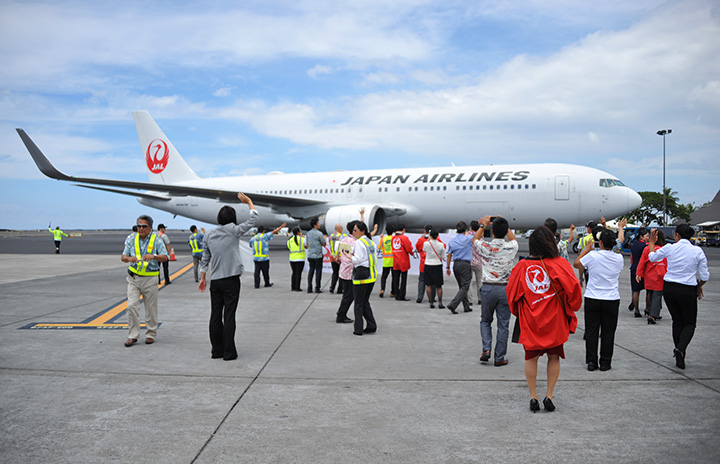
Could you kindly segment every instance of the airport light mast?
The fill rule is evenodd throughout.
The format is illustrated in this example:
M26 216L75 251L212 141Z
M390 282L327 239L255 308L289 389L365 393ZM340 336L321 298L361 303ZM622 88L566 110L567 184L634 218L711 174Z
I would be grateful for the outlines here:
M666 151L665 136L672 133L672 129L665 129L657 131L657 135L662 136L663 140L663 226L667 226L666 201L666 172L665 168L666 164Z

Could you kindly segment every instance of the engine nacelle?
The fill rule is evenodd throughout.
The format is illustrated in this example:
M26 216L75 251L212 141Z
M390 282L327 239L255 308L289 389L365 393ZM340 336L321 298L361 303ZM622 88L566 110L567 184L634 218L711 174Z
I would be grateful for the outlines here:
M368 230L371 231L377 223L378 229L378 234L384 233L386 226L386 214L383 208L376 205L370 205L354 204L352 205L339 206L330 208L327 212L319 217L320 228L327 233L332 233L336 224L340 224L345 228L347 223L352 220L360 220L360 210L364 208L364 214L365 222L368 226Z

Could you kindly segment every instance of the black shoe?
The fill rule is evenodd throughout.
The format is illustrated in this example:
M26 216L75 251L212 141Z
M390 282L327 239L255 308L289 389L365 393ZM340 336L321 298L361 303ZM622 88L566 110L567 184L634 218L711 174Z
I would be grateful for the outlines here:
M551 412L555 411L556 408L551 399L547 397L545 397L543 401L543 404L546 411Z
M268 283L270 284L265 284L264 287L271 287L275 284L272 283Z
M307 292L307 293L311 293L309 294L313 293L313 292L311 288L309 288Z
M346 317L345 318L341 320L342 319L336 319L336 323L350 323L354 322L353 320Z
M657 321L661 320L663 318L660 316L656 316L655 319Z
M534 413L540 409L539 403L537 399L534 398L530 400L530 410Z
M656 324L656 323L655 319L651 316L650 315L647 319L647 323L650 325L652 325Z
M362 336L364 334L361 332L355 332L354 330L353 334L358 336Z
M445 309L445 306L441 303L439 303L438 308L441 309Z
M410 299L408 298L396 298L397 301L410 301Z
M170 281L166 281L165 285L169 285L173 282Z
M325 293L319 288L318 287L315 291L315 293L321 294L319 293Z
M375 333L377 329L378 328L365 328L363 331L363 333L369 334L371 333Z
M641 313L638 311L637 310L634 314L635 319L636 318L640 318L643 317Z
M456 309L450 306L446 306L448 307L446 308L450 310L452 314L458 314L456 310L454 310Z
M598 366L596 362L592 361L587 363L587 370L590 371L594 371L598 369Z
M685 364L684 357L685 357L681 351L676 348L673 351L673 355L676 359L676 366L681 369L685 369Z
M329 291L329 293L334 293L334 289L332 288L330 288Z
M632 302L628 305L628 309L629 311L633 311L635 308L633 303Z
M420 304L421 302L422 304L422 299L416 299L416 303Z
M607 371L611 369L611 365L605 365L601 364L599 368L600 371Z
M384 290L381 290L379 294L379 297L382 298L384 297Z
M259 289L259 285L257 285L253 287L256 289Z
M471 312L474 310L470 309L465 310L463 311L467 313L467 312Z
M431 303L430 306L431 309L434 309L435 307L435 305Z
M237 354L233 354L235 355L225 356L223 358L225 361L229 361L234 360L238 358L238 356Z
M222 354L212 354L211 357L212 359L216 359L223 358L224 355Z

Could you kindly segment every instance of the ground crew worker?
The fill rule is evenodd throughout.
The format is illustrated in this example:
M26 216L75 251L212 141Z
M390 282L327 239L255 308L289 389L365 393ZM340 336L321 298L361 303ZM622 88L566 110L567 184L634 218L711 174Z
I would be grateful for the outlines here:
M127 282L127 292L128 304L127 309L129 337L125 343L125 347L130 347L137 342L140 332L139 311L141 296L145 307L146 337L146 344L153 344L156 337L158 325L158 308L157 304L158 286L155 282L159 274L159 263L168 259L167 250L162 240L152 230L153 219L146 215L141 215L137 220L138 231L133 240L126 245L121 257L122 262L129 263Z
M382 299L384 296L388 275L390 275L393 268L392 236L395 231L393 225L387 225L386 230L387 234L381 235L380 240L380 245L382 250L383 262L382 261L383 268L381 278L381 290L379 295ZM396 291L397 290L394 285L396 283L391 279L391 297L395 297Z
M56 249L56 254L60 254L60 247L63 235L65 237L70 237L66 234L61 230L60 230L59 226L54 230L51 229L51 225L49 224L48 230L54 235L54 241Z
M192 233L188 239L188 243L191 249L193 260L193 269L195 282L199 282L199 276L198 271L201 259L203 254L203 250L202 246L205 232L205 228L201 228L202 233L197 232L197 228L194 224L189 228Z
M289 260L292 272L291 279L291 291L302 291L301 286L302 273L305 265L305 249L304 244L305 240L299 227L295 227L292 231L293 235L287 242L287 246L290 252L289 255Z
M159 224L157 228L158 232L158 236L161 238L167 250L170 250L170 240L168 236L165 232L166 228L164 224ZM167 260L162 262L163 269L165 278L165 285L171 284L169 276L169 260ZM162 283L161 282L160 275L158 275L158 284Z
M335 224L335 232L328 236L330 245L331 258L332 274L329 292L334 293L335 286L338 282L341 257L338 250L338 245L340 241L348 236L347 234L342 232L344 227L340 224ZM343 290L340 286L338 289L338 293L342 294ZM342 286L342 280L338 285Z
M270 287L274 284L269 281L269 242L275 234L287 224L283 223L282 225L271 231L266 233L265 226L259 226L256 233L248 243L253 250L253 259L255 268L254 273L254 286L256 289L260 287L260 274L262 273L265 287Z

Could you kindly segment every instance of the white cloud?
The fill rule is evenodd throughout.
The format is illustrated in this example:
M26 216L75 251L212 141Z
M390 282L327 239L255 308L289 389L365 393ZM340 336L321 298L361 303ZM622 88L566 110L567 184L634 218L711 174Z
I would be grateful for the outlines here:
M307 71L307 74L314 79L321 75L331 74L334 71L331 67L323 65L317 64L312 68Z

